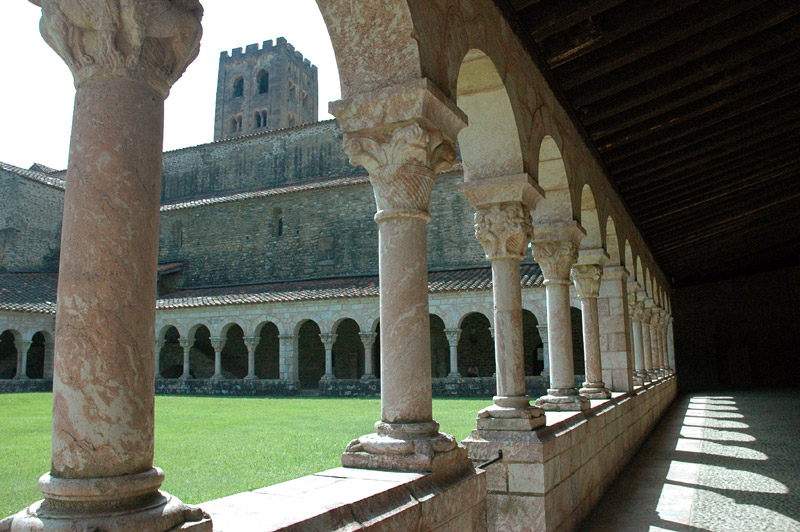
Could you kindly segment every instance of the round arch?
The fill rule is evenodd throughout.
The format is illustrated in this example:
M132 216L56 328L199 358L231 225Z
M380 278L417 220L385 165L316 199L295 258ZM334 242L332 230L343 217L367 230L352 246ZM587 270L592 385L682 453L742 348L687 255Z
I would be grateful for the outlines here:
M493 375L495 370L494 342L490 331L491 323L486 315L479 312L471 312L462 318L459 325L461 330L457 351L458 355L458 371L463 375L470 376L470 368L476 367L479 376L486 377Z
M296 326L299 372L299 379L302 387L307 388L314 388L318 387L321 377L325 374L325 348L320 337L320 326L313 320L307 319L302 321Z
M545 194L545 198L540 202L532 213L534 225L544 225L556 222L570 222L574 219L571 196L565 163L560 149L553 137L548 135L543 138L539 150L538 175L538 184Z
M605 231L605 245L606 251L609 257L608 264L610 266L621 266L623 259L619 243L619 238L616 227L616 223L611 215L606 218Z
M445 378L449 373L449 343L444 332L446 325L443 319L436 314L430 314L429 319L430 326L431 374L433 378Z
M336 321L332 331L337 335L332 352L334 373L337 379L359 379L364 373L364 347L359 334L361 330L357 322L351 318L342 318Z
M580 222L587 235L580 241L580 248L590 250L599 250L603 248L603 235L601 231L599 218L596 201L590 185L586 184L581 190L580 201L581 215Z

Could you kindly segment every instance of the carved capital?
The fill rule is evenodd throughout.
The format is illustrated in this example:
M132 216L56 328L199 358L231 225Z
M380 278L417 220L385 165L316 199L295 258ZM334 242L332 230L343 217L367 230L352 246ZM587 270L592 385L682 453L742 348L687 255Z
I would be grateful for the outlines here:
M491 260L507 258L522 259L533 232L530 211L520 203L508 203L506 204L497 204L484 208L478 209L474 216L476 237L483 247L487 259Z
M321 340L324 345L326 350L331 350L337 338L338 334L328 333L322 333L319 335Z
M376 220L394 215L417 215L429 220L428 208L436 172L449 168L456 158L455 144L423 120L413 120L402 124L391 124L380 128L344 134L344 149L353 165L361 165L369 171L378 211Z
M40 31L44 39L61 57L72 71L76 88L88 81L99 79L130 79L147 83L166 97L172 84L182 75L186 68L197 56L202 29L201 22L203 8L198 0L31 0L42 8Z
M461 333L461 329L444 329L444 332L448 341L449 346L453 346L457 345L460 338Z
M255 350L260 342L261 338L260 336L246 336L242 338L249 351L250 350Z
M226 337L210 337L209 340L216 353L217 352L220 352L224 349L227 339Z
M635 321L639 322L643 322L645 309L644 305L644 301L637 297L637 300L635 308L634 315Z
M603 270L602 266L595 264L587 264L583 265L574 265L571 270L570 277L575 285L578 296L582 299L591 298L598 298L601 280L603 274Z
M179 337L179 343L181 347L185 349L190 348L194 343L194 339L190 338L185 338L181 337L180 339Z
M545 284L551 283L570 284L569 275L573 264L577 261L578 255L578 246L573 240L564 240L560 241L540 241L532 243L533 255L535 260L541 267L545 280Z
M374 344L377 337L377 332L359 332L359 335L363 344L365 348L372 348Z
M637 300L636 296L636 292L629 289L627 295L627 300L629 312L630 316L634 316Z

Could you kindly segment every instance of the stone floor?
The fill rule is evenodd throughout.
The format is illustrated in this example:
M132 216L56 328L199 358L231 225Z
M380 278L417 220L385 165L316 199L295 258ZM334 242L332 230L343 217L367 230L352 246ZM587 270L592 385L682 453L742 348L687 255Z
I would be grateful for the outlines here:
M678 399L625 471L582 526L581 532L750 532L755 531L800 532L800 390L758 390L684 396Z

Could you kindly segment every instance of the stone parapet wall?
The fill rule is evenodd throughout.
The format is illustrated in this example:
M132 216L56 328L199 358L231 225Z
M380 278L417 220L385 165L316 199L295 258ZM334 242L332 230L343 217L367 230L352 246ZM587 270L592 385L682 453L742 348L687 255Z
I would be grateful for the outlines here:
M548 426L530 433L490 431L475 432L463 442L468 448L470 457L476 463L494 458L499 450L503 450L503 461L487 468L487 518L490 530L544 532L575 530L596 504L610 484L632 458L644 439L653 429L677 395L677 378L671 377L638 389L633 393L617 394L608 401L592 401L593 408L585 413L548 412Z
M265 532L312 530L406 531L429 532L437 531L486 532L486 485L484 473L468 468L463 472L437 477L422 474L342 468L336 468L254 491L241 493L201 504L202 508L211 515L215 530L257 530Z
M39 392L48 392L52 391L53 381L48 379L10 379L8 380L4 379L0 381L0 393L16 393Z
M156 394L165 395L206 395L239 396L284 396L295 395L298 391L298 383L284 380L248 380L240 379L232 380L192 379L183 380L179 379L156 379Z

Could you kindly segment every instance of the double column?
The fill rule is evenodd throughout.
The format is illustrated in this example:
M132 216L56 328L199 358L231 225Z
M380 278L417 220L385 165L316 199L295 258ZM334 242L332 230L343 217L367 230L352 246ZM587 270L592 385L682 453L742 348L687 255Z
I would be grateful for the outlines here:
M122 11L117 2L94 1L92 8L103 16L88 16L64 0L36 0L44 12L40 28L47 43L64 59L74 76L76 95L64 202L55 344L51 471L40 478L39 488L46 498L13 518L11 530L68 530L163 531L181 528L188 521L202 521L191 530L211 530L210 520L158 489L165 475L153 466L155 345L155 313L164 100L170 87L199 52L201 4L171 2L154 11L148 2L130 1Z
M17 350L17 369L15 379L25 380L28 379L27 372L27 362L28 352L32 343L29 341L21 341L16 344Z
M337 334L331 333L321 333L320 337L325 349L325 372L321 379L324 380L334 380L336 377L334 371L332 350L337 338Z
M495 347L497 394L493 399L493 404L479 412L477 422L478 431L514 430L529 431L544 425L546 421L543 409L531 405L526 393L522 317L520 264L533 233L530 211L543 196L527 174L480 179L476 184L466 183L461 190L477 210L475 216L475 235L482 246L492 268L494 315L493 335Z
M194 342L193 338L189 338L179 337L179 343L182 349L183 357L183 371L180 380L186 380L190 378L190 352Z
M611 397L610 391L606 387L603 381L598 310L598 300L603 269L600 264L583 264L573 266L571 270L571 278L576 288L578 296L581 300L582 311L585 375L586 380L579 391L580 395L592 399L606 399Z
M364 166L369 173L376 201L379 247L381 373L381 420L375 424L376 433L363 436L351 442L342 457L343 466L350 467L414 471L435 471L451 467L457 462L467 465L466 450L457 444L452 436L442 434L432 416L432 401L427 266L426 224L430 221L429 205L435 174L451 167L456 155L454 139L465 123L465 116L426 79L419 79L393 88L356 96L350 100L331 103L331 111L337 118L343 130L345 152L349 155L351 164Z
M462 376L458 369L458 344L461 334L461 329L445 329L444 332L448 341L449 349L449 357L450 371L447 378L461 378Z
M261 336L248 336L243 338L246 347L248 351L248 372L244 380L257 380L258 378L255 371L255 355L256 349L261 340Z
M373 332L358 332L364 348L364 375L360 378L363 380L370 380L376 378L373 360L373 350L375 341L377 337L377 333Z
M577 223L573 222L550 227L537 227L532 244L534 258L541 268L543 272L547 303L547 319L550 359L550 385L545 396L540 397L535 404L547 410L566 411L578 411L590 408L589 399L580 395L575 387L574 376L572 329L569 300L570 272L578 257L578 246L585 233Z

